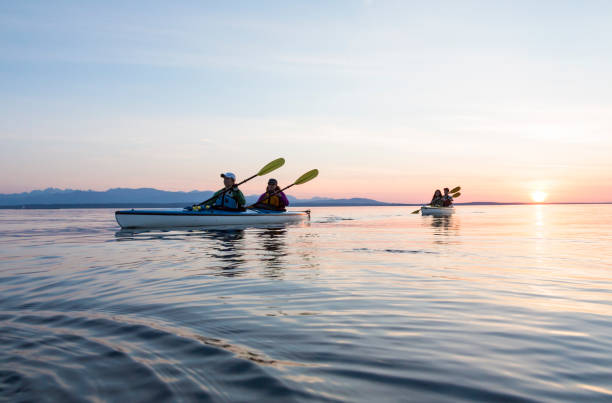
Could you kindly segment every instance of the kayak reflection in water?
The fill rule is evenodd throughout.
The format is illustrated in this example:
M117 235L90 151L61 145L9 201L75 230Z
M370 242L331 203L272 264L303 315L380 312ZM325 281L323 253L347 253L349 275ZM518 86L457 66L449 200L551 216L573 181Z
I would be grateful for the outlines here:
M215 209L234 210L243 210L246 203L244 195L235 184L236 176L230 172L220 174L223 179L225 188L216 192L213 197L212 205Z
M440 190L438 189L437 189L434 194L430 203L431 206L434 207L442 207L444 206L444 202L442 194Z
M289 202L285 194L281 190L276 179L269 179L267 187L266 192L261 195L258 200L253 207L262 209L280 211L286 211L285 207L289 205Z
M214 269L212 275L227 277L234 277L241 276L245 271L245 265L247 263L244 250L245 246L244 241L245 233L244 229L208 229L203 231L204 235L211 243L210 247L204 252L210 263L210 267Z

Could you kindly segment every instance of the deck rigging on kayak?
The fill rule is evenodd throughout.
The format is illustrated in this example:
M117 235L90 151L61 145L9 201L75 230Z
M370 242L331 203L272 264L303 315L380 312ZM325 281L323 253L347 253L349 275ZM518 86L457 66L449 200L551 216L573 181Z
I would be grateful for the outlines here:
M119 225L123 228L161 228L184 227L202 227L228 225L254 225L277 224L299 222L310 218L310 211L282 211L269 209L264 205L252 205L244 208L244 197L238 186L256 177L265 175L283 166L286 161L282 158L278 158L265 166L256 174L235 185L236 175L228 171L220 176L224 179L224 189L219 190L210 198L201 203L181 209L145 210L124 210L115 212L115 217ZM302 175L292 184L282 189L279 188L269 194L270 198L293 186L303 184L318 176L318 170L314 169Z

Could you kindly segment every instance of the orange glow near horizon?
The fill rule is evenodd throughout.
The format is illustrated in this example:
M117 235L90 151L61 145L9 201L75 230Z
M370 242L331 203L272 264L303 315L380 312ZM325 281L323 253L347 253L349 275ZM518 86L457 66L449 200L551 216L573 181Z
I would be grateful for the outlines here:
M531 196L534 202L539 203L541 203L545 201L548 195L546 192L539 190L531 193Z

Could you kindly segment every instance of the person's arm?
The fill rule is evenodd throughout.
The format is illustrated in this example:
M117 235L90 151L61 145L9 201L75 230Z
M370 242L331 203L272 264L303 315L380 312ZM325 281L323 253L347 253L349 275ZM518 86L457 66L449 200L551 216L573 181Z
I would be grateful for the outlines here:
M263 201L267 195L267 193L262 193L264 194L261 194L256 203L259 203Z
M280 192L280 197L282 201L284 206L288 206L289 205L289 201L284 193L285 192Z
M217 200L219 196L223 191L224 190L220 190L216 192L215 192L212 197L209 203L211 203L208 205L213 205Z
M244 196L240 189L236 188L234 192L234 196L239 207L243 207L246 205L246 201Z

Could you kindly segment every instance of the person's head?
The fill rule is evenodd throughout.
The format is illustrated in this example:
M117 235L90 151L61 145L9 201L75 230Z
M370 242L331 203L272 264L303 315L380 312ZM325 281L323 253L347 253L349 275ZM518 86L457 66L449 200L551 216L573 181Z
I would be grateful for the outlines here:
M267 192L273 192L277 190L278 188L278 183L276 179L271 178L268 180L267 189L266 187Z
M444 195L448 195L449 191L449 188L444 188Z
M235 183L236 178L235 174L230 172L225 172L227 173L222 173L220 176L223 178L224 184L225 187L228 188L232 187Z
M437 197L441 197L442 195L441 191L438 189L437 189L434 194L434 198Z

